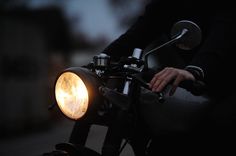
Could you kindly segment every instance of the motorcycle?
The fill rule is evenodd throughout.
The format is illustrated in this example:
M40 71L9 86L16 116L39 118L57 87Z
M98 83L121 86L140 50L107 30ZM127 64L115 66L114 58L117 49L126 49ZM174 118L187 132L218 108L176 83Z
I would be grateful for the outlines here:
M171 30L171 39L163 44L148 51L135 48L132 55L117 62L111 62L110 56L102 53L94 57L92 62L85 66L81 67L72 67L65 70L61 73L59 75L55 85L55 96L58 106L63 114L68 118L73 120L86 122L85 126L80 129L85 132L83 132L84 139L80 145L71 143L60 143L55 146L55 150L52 152L43 154L44 156L59 155L73 156L77 155L86 156L116 156L120 155L125 146L132 140L132 133L137 129L138 115L136 106L139 101L138 97L142 88L149 90L148 81L145 80L145 75L153 75L153 71L149 68L148 61L148 57L160 49L174 44L179 48L186 50L196 47L201 42L201 29L194 23L190 21L184 20L174 24ZM101 154L84 146L88 134L88 130L91 124L100 124L108 127ZM180 86L196 95L200 95L204 92L205 86L201 81L185 81L180 84ZM161 103L165 102L165 93L161 92L156 93L157 100ZM147 149L149 140L145 146Z

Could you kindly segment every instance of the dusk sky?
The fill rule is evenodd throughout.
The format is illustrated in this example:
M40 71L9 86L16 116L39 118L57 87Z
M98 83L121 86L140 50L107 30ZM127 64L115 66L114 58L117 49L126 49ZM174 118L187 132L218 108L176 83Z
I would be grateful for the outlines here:
M94 39L98 38L101 35L106 36L107 39L112 40L119 36L121 33L125 31L123 27L123 29L119 26L118 19L116 18L112 9L109 5L107 0L50 0L52 1L44 0L31 0L27 2L27 4L30 8L37 8L51 6L57 6L61 8L72 25L72 29L75 33L79 30L84 32L89 38ZM140 7L139 3L135 3L135 0L134 0L131 5L129 9L123 11L135 12L134 11L138 11Z

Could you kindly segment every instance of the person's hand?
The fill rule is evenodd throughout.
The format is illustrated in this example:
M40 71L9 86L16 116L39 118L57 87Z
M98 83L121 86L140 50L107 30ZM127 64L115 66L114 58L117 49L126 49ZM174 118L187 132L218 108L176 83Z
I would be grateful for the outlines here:
M173 95L176 90L176 89L182 81L187 80L191 80L195 81L195 79L193 75L189 72L185 70L181 69L179 69L171 67L167 67L160 71L161 72L156 73L152 79L149 84L150 89L155 92L161 92L168 84L172 83L172 87L169 93L169 95Z

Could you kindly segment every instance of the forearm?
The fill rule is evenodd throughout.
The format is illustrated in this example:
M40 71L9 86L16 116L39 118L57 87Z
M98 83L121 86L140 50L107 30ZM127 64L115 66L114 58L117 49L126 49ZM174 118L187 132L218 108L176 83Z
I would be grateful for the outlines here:
M233 19L228 18L228 16L224 17L225 16L214 18L214 20L213 20L210 28L206 38L203 42L201 47L198 52L190 63L189 65L197 66L198 67L202 69L204 73L204 81L209 82L213 81L213 80L220 75L218 75L220 70L227 68L228 65L233 55L232 53L234 44L234 40L235 32L234 28Z
M127 31L116 40L112 42L109 46L104 49L104 53L105 53L111 56L113 60L117 60L118 59L122 56L127 56L131 55L134 48L138 48L143 49L162 33L166 30L168 31L170 26L171 26L171 21L167 20L169 15L163 16L163 9L163 5L167 5L165 4L160 3L157 1L152 1L146 8L145 13L141 16L138 19ZM169 28L167 25L169 22Z

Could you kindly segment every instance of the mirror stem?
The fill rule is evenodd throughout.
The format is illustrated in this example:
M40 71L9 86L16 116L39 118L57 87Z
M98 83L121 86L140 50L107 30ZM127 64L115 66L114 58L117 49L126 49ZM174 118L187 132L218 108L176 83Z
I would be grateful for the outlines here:
M155 51L161 48L172 44L175 43L181 39L188 31L188 29L184 28L179 35L178 35L169 41L153 49L149 51L145 54L144 59L146 61L148 56Z

